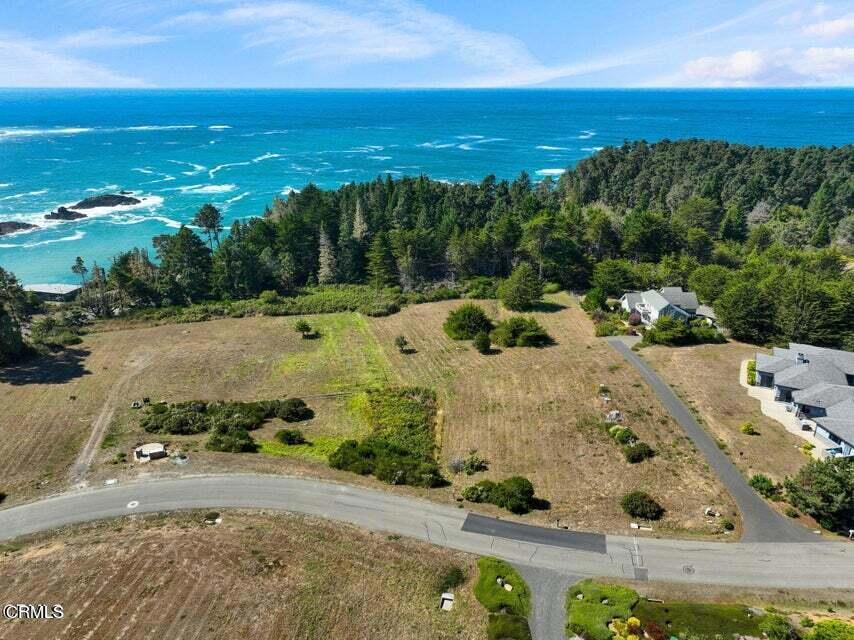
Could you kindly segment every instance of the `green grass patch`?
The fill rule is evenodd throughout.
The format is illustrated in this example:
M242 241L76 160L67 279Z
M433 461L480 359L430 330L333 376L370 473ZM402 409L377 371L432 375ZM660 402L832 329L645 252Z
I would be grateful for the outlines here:
M477 564L479 571L478 579L474 587L474 593L479 602L489 611L493 613L505 612L517 616L527 617L530 613L531 604L530 590L520 574L506 562L490 557L483 557L478 560ZM513 591L506 591L497 581L499 577L512 586Z
M567 613L568 617L567 628L569 634L577 634L589 640L610 640L614 634L608 629L608 624L615 618L627 619L632 613L632 609L638 601L638 595L634 590L621 586L598 583L591 580L585 580L569 588L567 596Z
M487 627L487 636L488 640L531 640L531 634L527 619L520 616L504 614L490 614Z
M653 621L670 636L685 637L689 635L712 640L717 637L731 637L735 634L757 637L762 637L760 626L764 616L749 616L746 606L734 604L704 604L687 602L657 603L641 600L634 609L633 615L641 621L642 625Z
M316 436L306 443L295 445L286 445L275 440L262 440L258 441L260 453L280 457L296 457L327 461L329 456L333 452L347 439L342 436Z

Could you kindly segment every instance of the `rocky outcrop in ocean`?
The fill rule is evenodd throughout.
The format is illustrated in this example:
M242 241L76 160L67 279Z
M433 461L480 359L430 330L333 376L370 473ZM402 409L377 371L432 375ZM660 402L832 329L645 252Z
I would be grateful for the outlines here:
M85 214L60 206L57 210L43 216L47 220L56 220L69 221L88 217Z
M0 236L17 232L29 229L37 228L37 225L16 221L0 221Z
M87 198L79 202L72 206L73 210L82 209L87 209L103 207L109 207L135 205L142 201L138 199L124 194L128 192L123 192L119 194L105 194Z

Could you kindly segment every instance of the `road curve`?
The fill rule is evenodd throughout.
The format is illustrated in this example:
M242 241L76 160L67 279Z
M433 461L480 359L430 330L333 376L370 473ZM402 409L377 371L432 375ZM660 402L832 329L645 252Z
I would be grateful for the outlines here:
M541 528L496 527L497 535L462 529L469 515L466 510L409 497L318 480L277 476L229 474L140 481L95 489L84 489L0 510L0 541L72 524L137 514L191 509L238 508L291 511L352 523L370 530L397 534L480 555L493 555L523 566L542 568L566 576L602 576L759 587L854 588L854 546L847 543L727 543L606 536L604 548L593 547L585 537L553 538L558 530ZM544 543L553 539L566 546Z
M817 536L806 529L777 513L750 487L733 463L698 422L689 409L676 395L673 391L644 360L631 350L629 344L618 336L605 340L635 368L652 388L674 420L678 423L707 461L734 499L740 512L744 526L743 542L815 542Z

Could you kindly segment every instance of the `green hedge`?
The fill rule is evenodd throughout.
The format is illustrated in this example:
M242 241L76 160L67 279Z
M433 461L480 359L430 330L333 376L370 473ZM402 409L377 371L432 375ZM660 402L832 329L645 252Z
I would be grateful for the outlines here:
M526 316L514 316L498 323L490 335L491 340L502 347L542 347L553 343L552 339L534 317Z
M749 360L747 366L747 381L749 385L754 386L756 385L757 378L756 365L756 360Z
M568 635L576 634L588 640L610 640L614 634L608 629L608 624L615 618L627 619L631 614L633 608L638 601L638 595L634 590L624 587L598 583L588 579L571 587L567 594L567 627Z
M159 404L151 405L146 409L141 421L142 426L148 433L163 433L175 435L187 435L211 431L216 427L250 430L257 429L264 421L277 417L287 422L296 422L311 419L315 413L299 398L250 402L210 402L192 401L167 405Z
M479 602L491 613L498 613L503 612L517 616L527 617L530 613L531 607L531 597L529 588L519 573L508 563L493 557L482 557L477 562L479 573L478 579L474 587L474 593ZM507 591L496 582L499 576L513 587L513 591Z
M490 480L483 480L464 489L463 496L467 500L477 503L490 503L518 514L528 513L535 505L536 501L534 487L528 479L520 476L514 476L497 483Z

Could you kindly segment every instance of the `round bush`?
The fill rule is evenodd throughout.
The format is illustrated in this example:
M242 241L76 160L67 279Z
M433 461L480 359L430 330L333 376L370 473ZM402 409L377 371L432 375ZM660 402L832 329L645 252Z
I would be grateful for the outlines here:
M636 464L654 456L654 451L646 442L637 442L637 443L625 446L623 450L625 458L630 464Z
M648 494L642 491L635 491L625 495L621 501L621 506L624 512L632 517L641 518L649 520L658 520L664 515L665 511L663 507L654 499Z
M482 354L486 354L490 352L491 348L491 341L488 333L484 331L480 331L475 337L473 343L474 346L477 351Z
M480 306L471 303L467 303L450 312L443 326L445 331L448 336L455 340L468 340L473 339L478 333L491 331L493 327L492 323L486 313Z
M290 445L297 445L305 443L306 441L301 431L297 429L283 429L276 432L275 437L277 440L283 444Z

